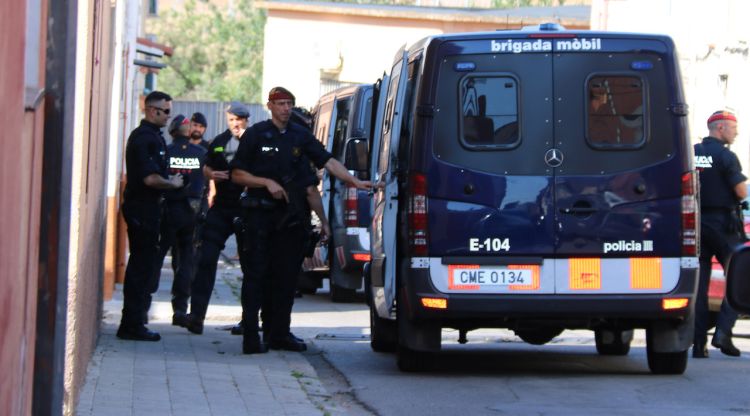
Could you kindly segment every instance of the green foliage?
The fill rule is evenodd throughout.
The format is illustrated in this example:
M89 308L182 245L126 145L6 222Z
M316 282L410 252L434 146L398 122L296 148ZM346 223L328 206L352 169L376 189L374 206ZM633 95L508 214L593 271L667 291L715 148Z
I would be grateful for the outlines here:
M201 4L199 11L195 0L187 0L182 11L168 11L163 14L158 25L154 29L159 41L174 48L174 55L164 60L168 67L160 72L158 80L160 89L179 99L221 101L260 102L263 62L263 34L265 22L265 12L255 7L252 0L236 0L232 9L219 10L214 4Z

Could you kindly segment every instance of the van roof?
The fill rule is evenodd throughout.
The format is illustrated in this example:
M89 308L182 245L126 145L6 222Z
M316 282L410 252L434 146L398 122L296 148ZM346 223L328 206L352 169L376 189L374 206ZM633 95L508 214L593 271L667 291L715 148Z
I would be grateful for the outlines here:
M608 38L631 39L635 41L640 40L661 40L673 47L673 42L669 36L664 34L660 34L625 32L592 31L588 30L567 30L555 23L546 23L536 26L528 26L521 29L474 32L454 33L439 34L426 37L414 43L408 50L414 52L424 49L431 43L435 41L443 42L450 41L483 40L502 38L559 38L594 37L606 39ZM553 29L554 25L558 28Z

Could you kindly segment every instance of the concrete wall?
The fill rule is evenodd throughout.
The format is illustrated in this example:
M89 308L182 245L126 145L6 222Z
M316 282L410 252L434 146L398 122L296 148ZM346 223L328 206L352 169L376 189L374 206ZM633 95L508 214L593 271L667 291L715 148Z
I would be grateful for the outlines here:
M106 226L106 190L110 97L112 93L113 51L114 43L112 26L114 9L109 0L79 0L77 33L75 87L75 103L73 131L69 254L67 318L65 352L65 383L64 414L73 414L79 391L83 384L89 360L95 347L100 323L102 303L102 283Z
M322 3L278 2L261 2L257 5L269 11L265 30L263 96L275 85L285 86L295 94L299 105L311 107L324 92L321 79L332 78L344 83L373 83L385 72L389 71L395 54L402 45L410 45L427 36L445 33L476 31L490 31L520 27L550 21L557 21L572 29L588 28L588 9L583 7L585 20L563 18L559 15L564 8L529 8L519 11L509 11L506 15L490 10L457 11L423 8L363 7Z
M662 33L670 35L677 45L686 97L690 109L689 120L691 136L696 142L707 134L706 120L715 110L728 109L733 110L739 118L739 135L732 149L739 157L746 175L750 177L750 126L750 102L747 98L747 93L750 89L750 57L748 51L750 44L750 27L747 23L747 17L750 13L750 2L743 0L715 0L708 3L697 0L596 0L592 3L591 24L592 29L619 31Z

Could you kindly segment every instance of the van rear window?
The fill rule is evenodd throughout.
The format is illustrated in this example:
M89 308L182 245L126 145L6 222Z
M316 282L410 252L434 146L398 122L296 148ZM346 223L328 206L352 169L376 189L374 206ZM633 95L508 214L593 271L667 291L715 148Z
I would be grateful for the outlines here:
M510 148L516 147L519 141L518 116L518 83L515 78L508 76L481 76L471 75L465 77L460 84L461 110L461 139L464 146L471 149L487 149Z
M587 95L589 99L587 115L587 140L594 147L603 149L610 148L618 149L636 148L643 145L646 137L644 130L644 108L645 96L643 82L640 78L629 76L595 76L588 79L587 84Z

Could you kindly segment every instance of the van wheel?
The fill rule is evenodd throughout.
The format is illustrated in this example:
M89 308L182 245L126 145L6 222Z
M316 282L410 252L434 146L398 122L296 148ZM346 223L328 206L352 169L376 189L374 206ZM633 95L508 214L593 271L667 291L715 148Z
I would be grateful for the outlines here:
M564 329L555 327L538 327L540 328L524 329L520 329L514 330L515 334L528 344L537 345L544 345L562 333Z
M382 318L378 316L374 306L369 307L370 313L370 327L371 347L374 352L395 352L398 346L397 331L398 331L396 321Z
M611 330L599 329L595 331L595 339L597 352L601 355L618 356L623 356L628 354L630 350L631 342L633 338L633 330L628 330L624 331L618 330Z
M647 360L650 371L654 374L674 375L683 374L687 366L688 354L688 350L673 352L655 352L653 349L653 342L650 328L647 332Z

